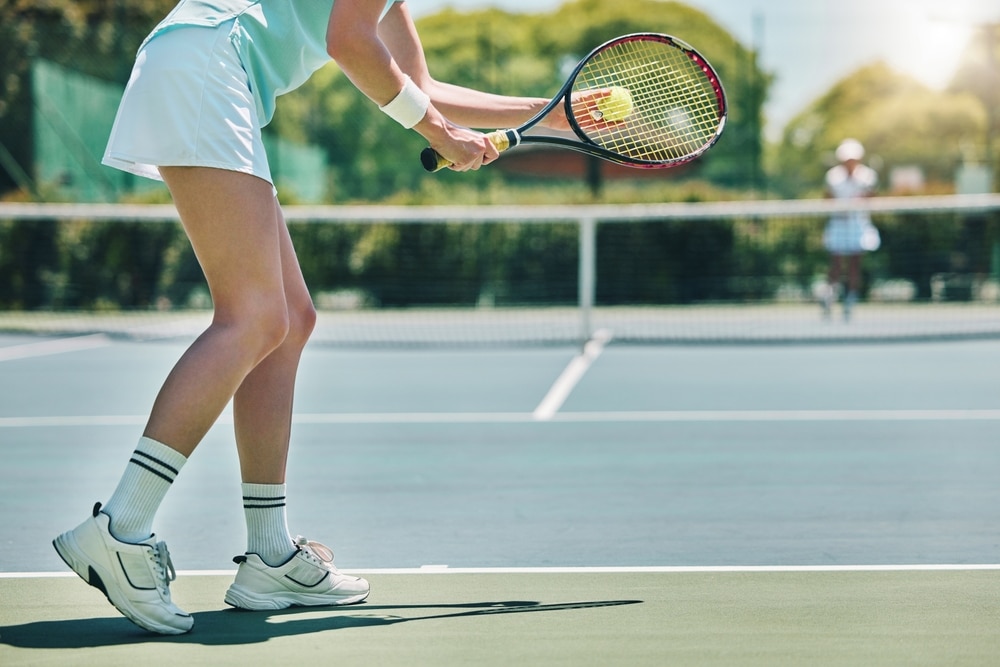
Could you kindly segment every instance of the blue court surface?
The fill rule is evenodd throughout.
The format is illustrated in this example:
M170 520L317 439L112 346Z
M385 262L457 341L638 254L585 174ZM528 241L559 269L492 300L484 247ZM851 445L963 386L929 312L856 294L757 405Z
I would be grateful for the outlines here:
M613 341L604 347L479 350L347 350L317 345L307 349L300 373L289 475L289 514L292 530L335 546L341 567L388 568L446 565L453 567L769 565L997 563L1000 534L1000 345L991 341L901 345L616 347ZM0 337L0 444L6 460L0 471L5 522L0 529L0 562L4 571L62 571L63 565L47 545L51 537L76 524L111 493L140 433L158 386L188 341L131 342L91 337L56 339ZM163 506L155 529L169 542L179 569L223 569L245 545L237 463L230 420L224 416L181 473Z
M675 594L696 598L699 584L724 596L740 588L736 580L719 589L724 573L807 573L892 572L914 578L915 598L950 583L931 578L942 571L979 577L967 584L979 596L970 615L989 625L997 619L1000 540L1000 345L995 341L892 344L627 346L610 340L578 347L430 349L346 349L322 345L308 347L300 372L289 474L289 517L292 530L335 548L338 566L405 589L408 584L390 578L408 573L535 573L552 577L606 573L709 573L712 579L650 585L666 602ZM0 530L0 580L33 582L36 592L71 581L48 575L67 571L49 544L55 535L74 526L111 493L142 429L158 386L189 341L180 339L139 342L97 335L58 338L6 335L0 337L0 499L5 520ZM238 471L230 418L225 414L180 474L162 507L155 529L169 543L182 591L185 572L224 576L245 544ZM634 614L624 602L644 599L632 588L628 593L583 598L623 604L599 613ZM972 664L999 644L989 633L977 632ZM116 616L99 595L74 579L73 595L87 595ZM666 646L634 664L665 664ZM867 584L853 583L840 593L863 597ZM87 635L106 627L71 626ZM934 656L952 656L946 642Z

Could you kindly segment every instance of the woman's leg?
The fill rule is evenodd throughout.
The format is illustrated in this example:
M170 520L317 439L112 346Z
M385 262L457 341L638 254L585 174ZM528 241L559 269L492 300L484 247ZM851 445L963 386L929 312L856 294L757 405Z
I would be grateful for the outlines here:
M836 254L831 254L829 259L828 274L828 283L835 291L834 295L841 279L841 257Z
M236 439L239 452L242 478L245 483L268 484L284 484L290 431L294 386L301 353L315 325L316 313L300 269L291 240L279 209L279 245L285 298L288 316L288 333L280 346L275 349L246 376L234 397L234 414Z
M847 281L847 288L849 293L853 293L856 297L859 292L861 284L861 254L854 254L848 258Z
M196 167L163 167L160 171L171 192L183 224L207 280L215 308L212 324L187 350L170 373L156 398L144 435L189 456L254 368L282 345L290 328L282 262L283 224L270 183L252 176L230 171ZM278 394L291 388L275 388L274 401L290 403L291 397Z
M847 257L847 292L844 299L844 319L848 321L851 317L853 308L859 297L859 292L861 284L861 254L855 254Z
M216 308L212 325L178 363L157 400L146 436L192 449L232 397L236 437L240 461L249 549L274 566L288 559L295 551L285 518L284 486L295 379L299 360L315 322L315 313L282 215L268 183L236 174L202 173L206 170L163 169L164 178L170 187L207 278ZM185 414L188 422L178 427ZM202 409L191 406L192 398Z
M824 318L830 317L832 307L836 300L839 287L840 273L840 257L832 252L829 257L827 280L827 284L822 294L821 303Z
M255 367L285 342L290 327L282 264L283 226L270 183L255 177L217 169L173 167L161 170L208 282L216 308L211 326L189 347L168 376L154 404L144 434L115 491L102 512L98 503L87 521L53 541L58 553L85 581L100 588L128 618L151 631L174 634L190 631L193 619L172 603L168 585L174 571L166 550L150 533L154 514L181 466ZM276 402L290 405L290 388L287 396L276 395Z
M110 529L120 541L138 542L150 536L155 513L184 463L253 368L285 339L289 321L281 264L283 224L269 183L253 176L218 169L173 167L162 170L188 235L208 281L215 305L213 324L189 347L166 379L153 406L146 429L116 489L104 508L111 518ZM275 396L279 403L289 397Z
M297 261L287 229L283 224L279 226L280 244L286 301L288 305L289 332L280 346L271 352L244 380L234 397L234 411L236 439L241 468L243 504L247 530L247 553L256 553L267 565L276 566L288 561L297 552L287 524L285 474L290 435L294 385L301 352L315 324L315 312Z

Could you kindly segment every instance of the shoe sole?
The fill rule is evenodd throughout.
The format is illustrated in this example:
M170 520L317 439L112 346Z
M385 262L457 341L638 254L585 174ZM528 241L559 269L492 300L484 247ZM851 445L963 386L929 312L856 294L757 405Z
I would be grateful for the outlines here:
M109 589L104 580L114 581L113 575L90 561L77 543L70 531L55 538L52 543L59 557L85 582L101 591L112 605L124 616L138 626L151 632L162 634L185 634L190 628L183 629L157 623L140 615L132 606L129 600L114 585Z
M249 610L276 610L300 606L314 607L319 606L340 606L354 604L364 601L368 596L370 591L338 598L333 598L329 595L283 594L258 594L234 584L228 589L224 599L226 604L238 608Z

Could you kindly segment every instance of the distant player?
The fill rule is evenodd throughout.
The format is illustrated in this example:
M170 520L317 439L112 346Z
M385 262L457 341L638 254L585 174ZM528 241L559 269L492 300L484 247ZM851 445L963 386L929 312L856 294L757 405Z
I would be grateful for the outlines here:
M846 291L843 302L845 321L850 318L852 309L858 298L861 280L861 258L863 253L877 250L880 246L880 237L868 212L854 211L832 215L823 234L823 245L830 254L828 281L822 300L824 317L829 318L840 287L841 277L846 263ZM874 194L878 179L877 173L871 168L861 163L865 153L863 146L855 139L845 139L836 150L838 164L825 173L826 196L834 199L847 200L869 197Z

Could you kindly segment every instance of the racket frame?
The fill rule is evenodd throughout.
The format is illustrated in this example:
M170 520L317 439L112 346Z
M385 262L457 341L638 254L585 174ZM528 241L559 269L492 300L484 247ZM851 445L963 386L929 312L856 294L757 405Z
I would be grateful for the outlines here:
M725 127L728 113L728 106L725 91L718 75L706 59L691 46L675 37L660 33L642 32L619 36L596 47L580 60L556 95L535 115L519 127L499 130L486 134L488 138L500 152L528 143L555 145L601 158L614 163L636 168L655 169L671 168L689 163L702 155L718 141ZM578 77L587 65L597 54L618 44L645 40L660 41L678 49L698 65L715 93L718 105L719 122L712 137L696 150L671 160L647 160L631 157L609 150L595 143L579 125L572 107L572 93ZM564 105L564 110L575 138L550 135L529 135L525 134L560 104ZM437 171L451 164L428 146L421 154L421 162L427 171Z

